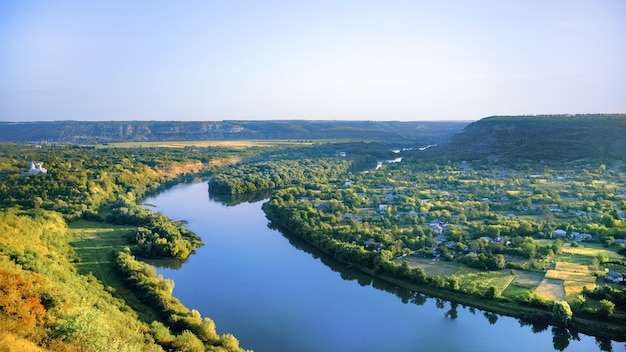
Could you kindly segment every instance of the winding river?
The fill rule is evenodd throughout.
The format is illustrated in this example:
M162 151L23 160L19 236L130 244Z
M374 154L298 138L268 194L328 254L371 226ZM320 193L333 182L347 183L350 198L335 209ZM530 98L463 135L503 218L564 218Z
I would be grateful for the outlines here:
M178 185L146 200L144 204L177 220L187 220L186 227L200 235L206 244L184 263L153 262L159 273L175 281L174 295L185 305L214 320L219 333L233 333L239 340L241 346L260 352L299 351L547 351L555 350L576 351L625 350L624 344L612 341L598 341L593 337L580 334L572 336L566 329L554 329L548 326L522 325L517 319L488 313L439 299L429 298L387 283L340 264L298 239L271 228L261 208L263 200L241 202L229 198L216 200L209 197L207 182Z

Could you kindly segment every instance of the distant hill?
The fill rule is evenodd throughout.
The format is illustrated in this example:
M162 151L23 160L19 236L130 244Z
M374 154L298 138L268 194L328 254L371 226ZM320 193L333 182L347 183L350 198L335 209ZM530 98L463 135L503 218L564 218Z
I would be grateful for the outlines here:
M485 118L470 124L447 141L434 148L430 154L457 160L473 160L477 159L500 160L520 160L554 162L566 162L589 159L602 160L626 159L626 114L592 114L588 115L548 115L526 116L494 116Z
M200 140L291 139L305 140L316 139L347 139L397 141L414 141L426 144L433 144L445 140L466 126L469 122L431 122L365 121L322 121L300 120L273 120L271 121L65 121L43 122L0 122L0 142L33 143L103 143L137 141L169 141Z

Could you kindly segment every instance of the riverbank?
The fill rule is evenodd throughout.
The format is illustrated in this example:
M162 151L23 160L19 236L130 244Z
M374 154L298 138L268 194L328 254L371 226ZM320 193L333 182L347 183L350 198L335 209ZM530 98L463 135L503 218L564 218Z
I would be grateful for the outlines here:
M301 239L313 247L347 266L355 268L371 276L385 281L400 287L433 297L437 297L471 307L498 314L520 319L520 323L528 325L535 325L539 327L546 327L550 325L565 327L573 334L579 333L617 341L626 341L626 326L616 319L606 318L600 321L596 315L575 313L572 318L567 324L559 324L554 318L552 311L518 303L506 298L488 298L476 295L470 295L462 292L411 283L377 271L371 268L348 261L333 255L330 251L316 244L280 223L279 218L274 216L264 207L265 214L273 226Z

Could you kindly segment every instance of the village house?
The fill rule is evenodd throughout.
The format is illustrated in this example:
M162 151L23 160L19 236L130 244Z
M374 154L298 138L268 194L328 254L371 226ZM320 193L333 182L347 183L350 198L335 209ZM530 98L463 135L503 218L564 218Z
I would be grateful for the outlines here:
M431 230L437 234L441 234L445 231L447 230L447 224L440 220L432 220L428 225L428 226Z
M571 239L579 242L584 241L589 241L593 239L593 236L590 234L586 233L582 233L576 232L575 231L571 233L570 236Z
M565 230L559 229L555 229L552 234L554 238L559 237L563 237L567 234Z

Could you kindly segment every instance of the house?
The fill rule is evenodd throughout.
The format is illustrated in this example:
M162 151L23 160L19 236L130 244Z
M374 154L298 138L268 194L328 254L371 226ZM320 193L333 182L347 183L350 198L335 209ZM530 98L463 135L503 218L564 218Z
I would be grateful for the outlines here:
M39 175L48 173L46 169L42 167L43 163L44 162L39 162L31 161L29 170L21 173L20 176Z
M553 231L553 237L563 237L567 234L565 230L559 229L557 229Z
M562 213L563 211L563 210L556 206L550 206L550 211L553 212Z
M386 204L379 204L379 205L378 209L380 213L381 213L385 212L388 208L388 205Z
M614 242L614 244L619 245L626 245L626 239L616 239Z
M573 232L569 235L571 239L579 242L584 241L588 241L593 239L593 237L591 234L585 233Z
M437 234L442 234L446 228L446 225L438 221L434 221L430 223L429 223L428 227L434 232Z
M623 275L618 272L614 271L610 271L605 275L605 279L608 281L616 283L624 281Z

